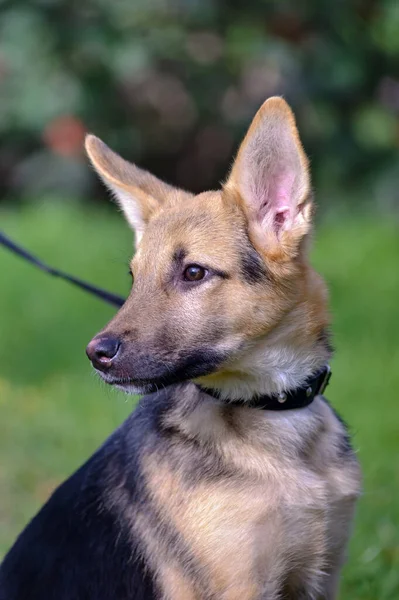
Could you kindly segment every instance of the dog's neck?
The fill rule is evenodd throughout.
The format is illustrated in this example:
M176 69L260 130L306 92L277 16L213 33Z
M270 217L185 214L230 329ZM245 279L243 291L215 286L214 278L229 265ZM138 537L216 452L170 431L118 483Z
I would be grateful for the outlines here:
M323 331L318 335L306 337L302 342L298 342L298 337L290 335L289 327L286 323L283 328L278 328L272 333L259 340L238 358L230 363L226 369L221 372L196 380L201 386L216 391L222 400L250 400L255 397L264 396L270 396L294 390L304 384L307 379L325 366L331 357L332 352L327 332Z

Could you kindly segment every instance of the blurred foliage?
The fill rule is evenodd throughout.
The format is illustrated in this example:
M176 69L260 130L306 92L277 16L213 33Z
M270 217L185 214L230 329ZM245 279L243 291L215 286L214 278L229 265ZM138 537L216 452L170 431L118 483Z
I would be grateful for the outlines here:
M311 158L316 187L328 195L357 202L366 197L385 211L397 209L399 182L398 152L399 138L399 4L394 0L308 0L170 0L0 0L0 179L3 195L35 195L47 192L85 197L100 189L83 157L82 142L85 130L94 131L115 149L169 181L195 191L216 186L224 176L239 141L256 109L270 95L282 93L295 108L306 148Z

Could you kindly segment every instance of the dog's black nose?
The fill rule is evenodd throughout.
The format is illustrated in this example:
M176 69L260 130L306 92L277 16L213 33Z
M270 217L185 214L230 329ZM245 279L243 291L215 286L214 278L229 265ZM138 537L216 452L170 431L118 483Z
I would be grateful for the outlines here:
M120 341L114 337L108 336L96 337L91 340L86 349L86 353L95 368L105 371L111 367L114 359L118 352L120 345Z

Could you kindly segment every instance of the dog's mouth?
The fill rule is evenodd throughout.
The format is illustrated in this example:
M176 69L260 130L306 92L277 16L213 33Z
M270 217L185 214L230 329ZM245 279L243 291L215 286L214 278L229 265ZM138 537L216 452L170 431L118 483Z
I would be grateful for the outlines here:
M139 394L146 394L155 392L171 385L185 382L201 376L205 376L215 372L228 357L228 353L207 349L189 355L172 365L159 364L155 363L150 364L140 365L141 368L136 368L143 376L137 377L133 377L126 372L127 368L123 369L121 367L105 371L95 369L96 371L107 384L122 390L128 393Z
M105 383L130 394L145 394L152 393L176 382L168 382L163 378L141 379L137 379L129 377L114 377L108 374L95 369L96 373L102 378Z

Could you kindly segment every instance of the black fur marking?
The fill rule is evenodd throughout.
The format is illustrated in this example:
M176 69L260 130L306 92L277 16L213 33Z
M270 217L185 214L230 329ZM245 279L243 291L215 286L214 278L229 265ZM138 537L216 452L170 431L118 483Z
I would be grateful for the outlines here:
M216 481L231 479L238 481L241 476L240 471L235 467L226 463L225 459L216 447L200 443L197 439L191 436L183 429L179 428L178 424L170 424L165 416L169 412L173 413L174 406L179 406L179 416L177 423L187 415L191 414L195 407L203 402L202 394L191 382L175 386L163 392L168 398L157 417L157 429L160 433L159 439L161 443L161 453L167 460L172 467L184 474L184 480L187 486L197 486L199 480L211 484ZM187 394L191 386L195 389L194 396L191 390L188 395L189 399L183 407L181 396ZM221 407L223 414L232 413L231 407Z
M354 451L352 445L350 436L348 432L344 432L341 437L339 441L339 452L340 456L345 457L345 456L354 455Z
M268 271L260 255L248 240L248 245L241 251L241 273L245 281L250 284L256 284L270 278Z
M116 384L131 384L146 390L146 394L156 392L159 388L186 381L198 377L211 374L216 371L223 362L228 358L228 354L220 352L210 347L203 347L187 353L169 357L169 361L164 357L157 357L152 354L145 354L133 348L124 358L122 363L113 370L114 379L109 383ZM130 363L134 366L134 371L131 375L127 373L126 363L131 355Z
M155 505L152 499L146 495L145 489L143 489L142 496L140 504L137 508L137 514L142 524L144 523L147 531L153 539L158 541L158 545L162 550L168 562L177 562L184 565L184 571L185 577L190 579L192 585L202 597L209 598L211 594L208 590L209 574L206 569L198 560L193 553L186 541L180 533ZM165 447L161 445L159 454L164 458L165 452ZM155 446L159 446L159 439L154 439ZM159 556L155 558L155 563L160 558Z
M204 455L203 448L197 443L184 445L185 441L174 428L165 426L164 417L169 411L173 410L187 387L196 388L190 383L184 383L158 392L149 397L145 397L141 399L137 410L141 410L146 418L146 431L140 444L141 453L148 457L151 453L156 461L166 461L172 471L175 469L183 472L187 486L198 484L198 478L194 480L193 468L199 477L214 468L211 460L207 462L211 464L201 463ZM184 565L184 571L199 596L205 600L215 600L209 589L209 574L207 568L196 558L187 542L162 513L162 507L157 507L152 497L148 494L146 482L142 481L140 492L140 503L137 508L148 531L152 531L153 538L161 542L162 549L171 560L175 560ZM126 431L128 436L137 444L136 433L127 422ZM128 478L124 487L128 490L134 488L134 480L131 485ZM136 501L133 495L128 501L128 509ZM128 476L136 479L136 474L131 469ZM190 403L191 409L195 404L195 398ZM189 465L192 458L193 464Z
M279 600L291 600L295 597L295 600L310 600L311 597L304 584L299 584L299 588L298 586L293 587L288 584L285 584L279 596Z
M230 274L225 271L224 271L217 269L211 269L211 272L212 270L214 274L223 279L230 279Z
M328 402L324 396L323 397L324 401L328 404L335 416L342 426L342 432L338 444L338 451L339 457L347 457L353 455L354 457L354 452L353 447L351 442L351 438L349 428L347 424L341 416L332 405Z
M175 383L184 381L209 374L215 371L228 357L225 353L219 352L212 348L208 348L204 347L182 356L181 356L176 365L170 368L171 373L165 374L163 378L167 383L169 381Z
M138 446L142 443L142 425L133 423L139 419L130 417L128 421L135 433L135 444L127 448L124 442L126 424L112 436L98 452L70 478L58 488L47 503L25 529L7 555L0 568L0 600L97 600L155 600L157 594L151 571L141 558L142 552L140 541L132 536L131 529L106 505L106 498L110 490L115 489L125 478L129 471L135 474L130 481L132 495L137 497L140 492L141 485L137 461Z
M236 418L234 414L234 407L226 405L221 405L221 413L225 424L238 438L242 438L242 434L237 422Z
M176 249L173 255L173 261L179 264L179 265L183 264L184 261L187 255L187 251L185 248L181 247L180 247Z
M146 557L146 550L131 523L138 514L144 519L148 533L160 541L166 554L181 561L194 586L200 586L204 598L212 598L207 589L208 574L198 562L178 532L162 518L146 493L146 480L141 469L141 457L155 451L161 457L165 457L165 437L159 429L161 415L173 405L175 400L173 389L142 398L136 410L96 453L81 468L56 490L50 499L22 533L5 558L0 568L0 600L155 600L160 597L154 580L151 557Z
M331 340L332 336L330 330L327 328L323 328L319 334L318 338L318 342L322 344L327 350L331 357L334 353L334 348Z
M225 481L230 479L238 482L241 476L239 471L232 466L227 465L224 459L214 447L211 451L204 445L201 445L196 439L188 436L187 434L176 427L168 426L163 428L165 439L169 446L167 456L172 466L184 473L185 482L188 488L191 486L196 487L199 481L210 484L223 480ZM179 440L179 447L174 444L170 444L169 439Z

